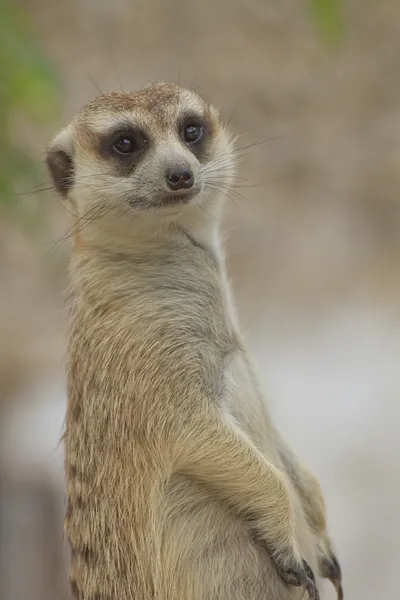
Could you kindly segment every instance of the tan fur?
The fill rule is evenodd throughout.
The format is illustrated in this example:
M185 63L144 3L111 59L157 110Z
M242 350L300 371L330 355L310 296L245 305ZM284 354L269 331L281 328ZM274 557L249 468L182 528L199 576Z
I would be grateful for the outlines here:
M305 590L284 582L305 558L317 576L319 554L331 552L326 532L324 504L317 480L297 460L274 427L238 327L226 277L218 230L223 195L233 180L237 156L232 141L214 109L194 94L173 85L157 84L134 94L119 93L101 97L85 107L69 127L54 139L48 153L49 168L70 156L73 166L64 195L74 213L74 248L71 263L71 276L74 295L69 349L68 406L65 435L68 494L67 531L72 551L71 582L77 599L89 600L278 600L303 598ZM141 161L129 173L122 176L115 161L99 154L98 138L123 120L149 133L149 147ZM190 165L200 190L188 204L162 205L164 168L170 163ZM177 120L189 111L209 120L207 147L202 158L198 160L177 135Z

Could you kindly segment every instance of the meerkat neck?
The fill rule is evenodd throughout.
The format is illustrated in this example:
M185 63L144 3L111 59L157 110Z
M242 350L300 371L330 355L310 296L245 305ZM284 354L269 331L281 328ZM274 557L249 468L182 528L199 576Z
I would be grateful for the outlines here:
M205 206L194 206L180 217L180 228L189 235L195 242L216 256L214 258L220 262L222 258L220 231L220 225L223 208L223 203L218 199L212 203L210 202Z
M108 298L114 298L119 295L125 298L126 306L123 302L121 310L131 312L131 300L151 294L158 288L164 297L170 285L176 290L185 286L186 281L194 279L202 283L203 289L218 285L228 319L238 332L240 329L225 266L225 256L220 234L219 216L216 211L203 211L196 207L192 207L196 210L187 210L179 219L159 217L155 213L142 215L132 222L128 231L111 232L109 221L102 232L97 223L93 231L80 242L76 241L71 263L71 275L77 293L92 298L96 296L96 302L106 303Z
M213 203L206 206L200 206L196 204L189 206L177 216L173 213L159 212L153 210L139 213L132 219L126 221L118 216L108 215L104 222L100 219L86 224L83 231L83 235L75 234L75 249L80 250L92 248L105 253L124 255L134 255L147 254L153 249L169 245L173 242L178 242L180 238L187 238L210 253L218 264L223 263L220 233L220 224L222 212L222 208L220 200L215 198Z

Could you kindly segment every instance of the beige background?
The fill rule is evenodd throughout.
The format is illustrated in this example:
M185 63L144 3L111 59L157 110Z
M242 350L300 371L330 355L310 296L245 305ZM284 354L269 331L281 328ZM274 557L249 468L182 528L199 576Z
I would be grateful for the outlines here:
M308 16L306 0L168 0L76 0L66 3L43 0L25 0L47 52L53 57L63 84L63 108L65 121L100 90L135 89L152 80L173 80L194 88L219 107L244 144L261 141L249 151L240 175L248 180L228 208L226 227L230 270L241 317L275 416L296 447L320 476L327 498L331 530L343 565L346 599L398 598L397 570L400 558L399 473L400 441L400 275L400 3L396 0L348 0L346 10L348 34L343 46L333 52L318 36ZM40 202L46 209L49 221L42 242L37 243L7 215L0 213L0 380L1 384L0 467L2 482L0 494L0 597L5 600L62 600L66 597L61 536L62 512L62 449L57 446L62 428L65 402L63 373L65 260L68 242L48 257L49 242L60 238L68 227L68 215L49 192L28 196L22 202ZM39 161L57 124L35 134L33 141ZM324 599L335 597L328 586Z

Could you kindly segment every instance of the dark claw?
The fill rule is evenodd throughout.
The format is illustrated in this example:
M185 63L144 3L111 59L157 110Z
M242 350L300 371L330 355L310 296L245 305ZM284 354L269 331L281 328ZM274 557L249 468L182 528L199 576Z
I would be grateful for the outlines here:
M343 600L344 594L343 594L341 569L337 560L334 556L329 559L324 557L322 561L322 576L330 580L334 586L336 590L337 594L337 600Z
M307 576L307 581L305 586L307 591L309 595L310 600L319 600L319 593L316 585L314 573L308 563L303 559L303 564L305 572Z
M320 598L318 590L314 582L310 579L308 579L307 582L306 587L310 600L319 600Z
M305 560L303 560L303 565L299 564L297 568L283 569L278 569L282 578L288 585L301 586L307 590L310 600L319 600L319 594L315 584L315 577L311 568Z
M315 583L315 577L313 572L311 568L305 560L303 558L303 566L305 571L308 578Z

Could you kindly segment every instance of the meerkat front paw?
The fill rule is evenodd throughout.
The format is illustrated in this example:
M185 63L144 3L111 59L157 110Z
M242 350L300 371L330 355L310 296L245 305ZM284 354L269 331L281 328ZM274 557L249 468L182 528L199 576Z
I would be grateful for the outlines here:
M317 588L314 574L310 566L303 558L301 562L295 559L292 563L288 563L287 558L280 560L279 557L275 557L274 561L281 577L286 583L290 585L303 587L308 593L310 600L319 600L319 593Z
M274 563L281 578L289 585L303 587L308 593L310 600L319 600L319 596L314 575L311 568L301 555L297 546L295 534L295 516L289 490L284 476L278 472L274 472L274 504L270 503L268 521L258 522L258 539L262 541Z
M282 580L287 584L293 586L302 587L308 592L309 600L319 600L319 595L314 574L310 566L307 561L301 558L294 542L290 545L286 542L285 547L276 548L274 549L268 544L264 542L264 546L272 559Z
M329 538L325 537L318 543L318 566L321 577L328 579L331 581L335 588L337 593L337 600L343 600L344 595L343 593L341 568L334 552Z

